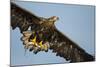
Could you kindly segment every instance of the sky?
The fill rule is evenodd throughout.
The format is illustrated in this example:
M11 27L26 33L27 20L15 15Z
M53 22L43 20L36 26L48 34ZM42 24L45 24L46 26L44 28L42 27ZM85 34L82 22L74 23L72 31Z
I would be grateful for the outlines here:
M53 16L57 16L59 17L59 21L57 21L55 25L56 25L57 29L62 32L62 33L68 37L73 41L79 45L81 47L87 52L92 55L96 54L95 53L95 35L94 37L95 33L95 8L94 6L86 5L79 5L65 4L61 4L47 3L31 2L22 2L16 1L15 3L21 7L25 9L38 16L45 17L47 18ZM11 28L11 65L26 65L39 64L43 64L60 63L67 63L67 61L65 59L58 56L57 57L55 53L52 53L52 50L50 50L46 53L47 52L40 52L37 54L36 55L31 52L27 51L25 54L25 50L23 45L20 39L22 35L17 27L15 30L12 30Z

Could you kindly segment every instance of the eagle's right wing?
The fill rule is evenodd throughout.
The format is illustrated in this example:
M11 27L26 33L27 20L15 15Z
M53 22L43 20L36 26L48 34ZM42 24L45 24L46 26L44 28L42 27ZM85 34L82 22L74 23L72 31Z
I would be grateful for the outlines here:
M35 28L36 30L36 27L40 27L36 25L39 25L40 20L41 21L40 17L35 16L35 15L24 9L15 4L16 3L11 2L11 23L12 29L15 29L17 26L20 30L22 34L23 31L27 31L29 27Z

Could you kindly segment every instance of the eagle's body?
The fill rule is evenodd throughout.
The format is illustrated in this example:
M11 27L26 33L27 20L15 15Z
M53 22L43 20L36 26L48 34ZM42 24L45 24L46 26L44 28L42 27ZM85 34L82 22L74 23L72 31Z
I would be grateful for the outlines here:
M64 58L68 61L73 62L78 62L93 61L95 60L93 56L89 54L83 49L80 47L75 43L67 37L64 35L59 31L57 29L55 25L55 23L58 19L58 17L57 16L53 16L49 18L47 18L39 17L24 9L13 3L11 3L11 23L12 29L15 29L17 26L20 30L20 31L23 35L24 36L20 39L22 40L25 47L25 49L29 49L29 50L34 52L35 54L39 52L40 51L46 51L47 53L48 49L54 50L52 51L55 52L57 56L63 57Z

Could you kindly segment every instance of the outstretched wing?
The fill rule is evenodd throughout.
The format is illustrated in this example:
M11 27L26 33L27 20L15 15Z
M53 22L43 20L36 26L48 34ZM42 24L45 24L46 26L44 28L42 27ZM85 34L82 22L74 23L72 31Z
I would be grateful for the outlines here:
M37 27L37 26L41 20L41 19L33 14L30 14L32 13L22 8L15 4L16 3L11 2L11 23L12 29L15 29L17 27L20 29L21 33L24 31L28 30L29 27L33 27ZM35 29L36 29L37 28L35 28Z
M54 41L51 41L51 44L50 49L54 50L52 51L56 53L56 56L59 56L64 58L68 61L73 62L81 62L90 61L94 61L94 57L86 52L85 51L85 50L81 48L75 43L67 37L61 33L61 32L56 29L55 30L55 35L51 35L55 37L51 39Z

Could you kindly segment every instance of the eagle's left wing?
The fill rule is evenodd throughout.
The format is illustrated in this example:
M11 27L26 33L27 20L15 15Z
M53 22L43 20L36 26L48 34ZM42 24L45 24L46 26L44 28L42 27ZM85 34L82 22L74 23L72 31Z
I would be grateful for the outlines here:
M87 53L85 50L78 46L79 45L75 43L63 34L55 28L54 34L52 34L50 44L51 42L50 46L50 50L51 48L55 54L56 52L56 56L59 56L64 58L68 61L73 62L81 62L90 61L94 61L95 60L93 56Z

